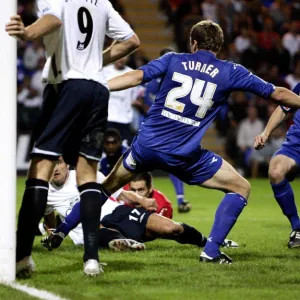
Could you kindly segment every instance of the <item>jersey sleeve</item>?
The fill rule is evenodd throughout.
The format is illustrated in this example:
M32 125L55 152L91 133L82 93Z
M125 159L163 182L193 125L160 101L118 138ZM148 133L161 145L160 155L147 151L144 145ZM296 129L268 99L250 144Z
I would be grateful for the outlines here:
M157 78L162 77L166 74L169 65L172 57L173 57L174 53L170 52L166 54L157 59L151 61L147 64L139 68L139 70L142 70L144 74L142 84L150 81Z
M153 197L156 201L158 206L157 209L156 213L167 218L172 219L173 215L173 210L171 202L165 197L165 195L160 192L156 190L154 190L152 195L150 196Z
M250 92L255 94L265 99L269 97L273 93L275 89L274 85L265 81L259 77L255 75L241 65L233 63L231 67L229 88L231 91L240 90Z
M296 94L300 96L300 81L294 88L292 91ZM287 113L292 112L296 111L295 110L285 106L280 106L283 111L283 112Z
M63 8L63 4L64 2L60 0L38 0L37 3L38 17L41 18L42 16L50 14L53 15L59 19L62 20Z
M107 0L108 10L108 17L106 29L106 35L107 35L111 38L118 41L123 41L128 39L134 35L134 32L129 25L119 14L112 6L112 4L108 1Z

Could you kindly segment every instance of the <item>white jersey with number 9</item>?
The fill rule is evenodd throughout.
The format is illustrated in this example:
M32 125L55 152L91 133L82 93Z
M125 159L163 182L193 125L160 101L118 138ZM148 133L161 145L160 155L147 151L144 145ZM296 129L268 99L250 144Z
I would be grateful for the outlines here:
M44 42L46 49L47 62L46 62L43 73L43 81L56 84L69 79L82 79L93 80L102 84L106 84L102 71L103 64L102 55L104 44L105 34L115 40L122 41L130 38L134 33L130 27L114 9L108 0L37 0L38 13L39 17L50 14L55 16L62 21L62 25L59 29L44 37Z

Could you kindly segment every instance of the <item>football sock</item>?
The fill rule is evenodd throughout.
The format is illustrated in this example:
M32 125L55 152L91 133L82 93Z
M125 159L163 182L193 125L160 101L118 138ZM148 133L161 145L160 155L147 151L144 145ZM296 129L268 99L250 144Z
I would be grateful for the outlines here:
M291 226L293 230L298 229L300 229L300 222L294 198L294 194L290 184L286 178L280 183L276 184L271 184L274 194L274 196L282 210L283 214L287 217L290 222Z
M107 197L102 195L101 188L99 184L95 182L89 182L77 187L80 193L80 212L82 225L84 236L84 262L90 259L95 259L99 261L98 250L98 234L99 224L100 220L101 208L107 199Z
M195 245L199 247L204 247L206 243L207 240L205 236L196 229L184 223L181 223L184 229L184 230L181 234L180 233L176 239L177 242L183 244L190 244Z
M98 232L99 247L104 248L106 248L110 247L108 245L110 241L117 239L125 239L125 237L118 231L106 228L101 228Z
M169 172L169 177L171 180L173 184L176 193L177 201L178 206L184 202L184 185L182 181L175 176L170 173Z
M210 234L204 249L203 251L209 256L213 258L217 257L221 254L219 249L221 245L235 223L238 217L241 213L247 203L246 199L240 195L235 193L227 193L221 202L216 212L213 227Z
M17 235L16 262L18 262L25 257L31 255L32 248L36 231L38 227L39 223L45 212L47 202L48 192L48 182L38 179L28 179L26 182L26 186L18 218Z

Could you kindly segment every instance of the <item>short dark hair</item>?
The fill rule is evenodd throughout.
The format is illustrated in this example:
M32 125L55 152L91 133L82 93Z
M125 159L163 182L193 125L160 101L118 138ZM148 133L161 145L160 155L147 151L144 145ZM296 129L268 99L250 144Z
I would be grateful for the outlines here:
M113 128L109 128L105 131L104 136L104 138L109 137L113 137L117 139L119 141L121 141L121 137L120 133L117 129Z
M139 174L132 180L133 182L140 181L145 181L147 187L149 190L152 186L152 176L150 172L145 172L140 174Z
M175 52L175 49L172 47L166 47L160 50L160 56L161 56L167 53L171 52Z
M193 26L190 32L191 43L192 41L192 44L194 40L197 41L197 45L198 49L208 50L213 52L218 53L222 46L224 42L224 36L223 31L219 25L218 24L208 20L203 21L199 22Z

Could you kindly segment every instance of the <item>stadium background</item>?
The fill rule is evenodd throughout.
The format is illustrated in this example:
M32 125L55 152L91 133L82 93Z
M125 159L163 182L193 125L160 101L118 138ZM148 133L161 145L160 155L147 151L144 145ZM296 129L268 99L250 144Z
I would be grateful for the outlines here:
M194 23L204 19L211 19L221 25L225 34L225 43L218 57L222 59L231 60L242 64L266 80L274 84L292 89L300 79L300 0L158 0L111 0L113 5L125 19L129 22L137 33L141 41L141 47L130 57L128 65L134 69L159 56L159 51L166 46L172 46L179 52L188 51L188 36L190 28ZM228 106L223 109L213 126L209 129L202 145L226 158L244 175L254 177L266 175L267 163L284 138L285 132L292 121L291 117L274 133L268 146L263 153L259 154L251 149L254 136L260 133L264 125L276 107L275 105L251 94L238 92L231 95ZM31 43L18 41L18 148L17 159L18 171L25 171L28 167L28 152L30 148L30 134L38 117L42 100L43 85L40 81L42 67L44 62L44 50L41 42L35 42ZM35 0L19 0L18 12L23 18L25 25L32 23L36 18ZM137 124L140 117L137 111L132 124ZM137 129L137 125L133 126L133 134ZM107 40L107 46L112 41Z
M252 193L247 207L229 237L240 243L240 249L230 249L225 251L235 260L233 266L203 265L198 263L199 249L162 240L148 243L146 253L112 253L108 251L101 251L101 260L108 263L105 274L94 280L83 279L81 271L81 262L82 250L75 247L68 238L60 250L50 253L40 247L40 239L36 239L34 249L34 259L38 266L37 274L31 279L20 283L46 290L69 299L206 299L267 299L265 300L299 298L300 268L299 251L289 251L286 246L290 229L287 221L281 213L275 202L267 179L251 179ZM226 32L226 43L218 57L240 62L264 78L274 83L292 88L294 84L300 80L299 35L290 34L291 24L296 24L299 33L300 1L253 1L223 0L218 1L178 0L124 0L112 2L118 10L134 27L142 42L141 47L130 59L130 66L137 67L158 56L161 48L172 45L179 51L187 51L187 41L183 39L187 34L192 24L204 18L209 18L219 22ZM44 52L40 43L18 43L18 171L24 171L28 166L28 155L31 131L37 118L42 100L42 87L39 81ZM234 93L231 98L228 106L208 132L203 145L228 158L239 170L251 175L249 164L250 154L242 155L236 145L236 137L242 121L247 115L247 107L256 107L259 118L264 124L275 107L256 97L242 93ZM175 209L174 219L194 226L207 235L212 225L215 210L222 196L220 192L190 187L186 190L186 198L193 204L193 210L188 214L178 214ZM24 0L19 2L19 12L28 24L36 19L34 1ZM169 178L155 178L154 183L172 202L176 206L175 194ZM24 294L0 285L0 299L34 299ZM20 176L17 183L17 211L21 202L25 178ZM293 184L296 199L299 207L300 186L298 179ZM281 139L292 120L288 120L275 137ZM284 37L294 45L298 42L297 51L292 47L284 46ZM265 169L261 168L259 175L265 175Z

